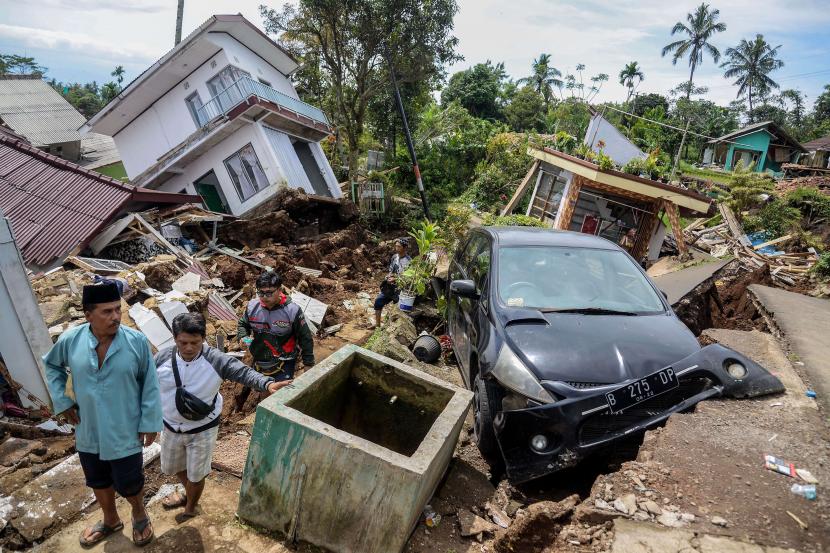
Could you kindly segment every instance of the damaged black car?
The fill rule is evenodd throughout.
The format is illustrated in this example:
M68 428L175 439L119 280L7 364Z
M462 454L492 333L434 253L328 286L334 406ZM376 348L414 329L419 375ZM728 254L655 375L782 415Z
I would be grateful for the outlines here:
M784 391L780 381L756 363L737 352L716 344L703 347L673 312L665 298L627 252L607 240L582 233L518 227L486 227L473 230L451 260L447 297L449 334L464 382L474 393L474 433L477 444L487 462L505 467L508 478L518 484L577 464L581 459L628 439L709 397L748 397Z

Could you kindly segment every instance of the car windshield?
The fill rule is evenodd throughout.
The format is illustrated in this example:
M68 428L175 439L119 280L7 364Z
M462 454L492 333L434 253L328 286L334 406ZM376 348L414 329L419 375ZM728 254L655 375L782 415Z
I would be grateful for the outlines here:
M633 261L621 251L583 248L544 246L529 246L525 247L503 247L499 249L498 266L498 292L503 303L510 307L530 307L555 311L583 310L600 314L612 312L641 313L664 312L664 306L656 292Z

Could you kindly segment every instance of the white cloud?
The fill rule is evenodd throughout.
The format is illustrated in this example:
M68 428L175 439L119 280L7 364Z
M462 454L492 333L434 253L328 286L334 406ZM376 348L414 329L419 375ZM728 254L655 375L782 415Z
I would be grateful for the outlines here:
M167 8L163 4L141 0L37 0L33 5L40 5L44 7L53 8L67 9L75 11L95 11L106 10L120 12L136 12L153 13L165 10Z
M10 25L0 23L0 38L6 38L12 40L21 47L28 48L39 48L87 56L95 59L122 62L148 62L154 60L157 56L152 55L145 46L113 42L99 39L87 34L48 30L29 27Z
M504 61L508 73L514 78L525 76L529 71L533 59L543 52L551 54L554 66L564 72L573 71L577 63L585 63L588 74L607 73L610 78L597 100L620 100L625 98L626 89L618 83L617 74L627 62L637 60L644 71L646 79L639 88L639 92L657 92L664 94L688 78L689 68L685 59L672 66L670 57L662 58L659 50L672 39L668 33L676 21L685 21L686 14L698 6L701 0L676 0L668 4L663 0L616 0L612 2L597 0L568 1L558 0L525 0L507 5L500 0L459 0L460 11L456 18L455 34L460 40L459 51L466 58L449 69L450 73L487 60ZM741 39L762 33L772 45L782 44L781 55L787 66L775 74L780 78L830 67L830 50L825 39L830 17L825 0L791 0L785 3L774 0L732 0L711 3L720 10L720 20L727 24L727 31L716 36L713 41L722 53ZM695 74L695 84L711 87L707 99L722 103L734 100L735 90L723 76L721 71L708 55ZM807 91L820 88L817 82L794 79L781 82L782 86L801 86Z

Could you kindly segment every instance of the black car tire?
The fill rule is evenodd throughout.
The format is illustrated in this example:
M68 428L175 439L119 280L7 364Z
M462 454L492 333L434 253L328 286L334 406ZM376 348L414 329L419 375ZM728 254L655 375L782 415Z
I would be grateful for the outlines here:
M483 380L480 376L476 376L474 387L474 422L473 427L475 441L484 459L493 466L502 463L502 458L493 425L493 421L501 402L502 393L500 388L493 383Z

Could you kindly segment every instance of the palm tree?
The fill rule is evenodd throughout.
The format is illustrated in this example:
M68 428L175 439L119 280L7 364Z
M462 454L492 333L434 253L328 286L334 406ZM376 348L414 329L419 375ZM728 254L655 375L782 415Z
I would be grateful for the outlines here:
M637 78L637 85L644 80L644 74L639 66L637 61L633 61L625 65L625 68L619 72L619 80L620 84L626 86L628 89L628 95L626 101L627 103L633 94L636 87L634 81Z
M761 34L757 34L754 41L750 42L743 38L736 48L728 48L725 53L728 58L720 67L725 68L724 78L736 78L734 84L738 86L738 97L746 93L748 98L750 122L753 122L753 91L757 94L763 94L780 86L767 75L771 72L784 66L784 62L776 57L781 44L772 49Z
M550 102L554 86L561 90L563 83L560 78L562 75L560 71L550 65L551 55L543 53L533 61L531 76L517 80L518 84L528 84L544 97L546 104Z
M682 22L676 23L671 32L672 36L678 33L685 33L688 38L670 43L662 49L662 56L673 52L672 64L676 65L677 61L688 54L690 70L686 99L689 99L692 89L693 78L696 67L702 63L704 51L708 52L716 64L720 58L720 53L718 49L707 41L716 33L726 31L726 23L716 22L719 17L719 9L710 10L708 4L702 3L694 12L687 15L688 26Z
M125 71L122 65L118 65L113 71L110 75L116 78L118 87L120 92L121 87L124 77Z

